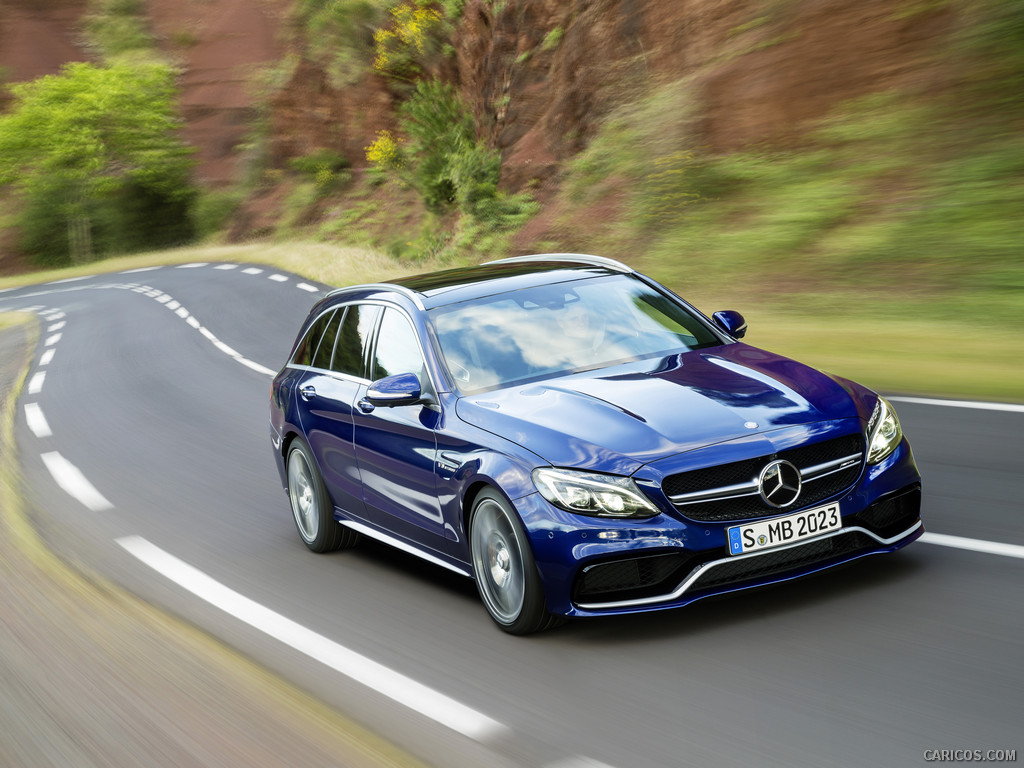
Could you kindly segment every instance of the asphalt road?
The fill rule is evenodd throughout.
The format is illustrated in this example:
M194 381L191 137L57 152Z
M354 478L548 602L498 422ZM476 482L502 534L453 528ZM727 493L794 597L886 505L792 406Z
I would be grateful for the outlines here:
M1024 760L1024 559L919 542L894 555L866 559L811 579L662 613L577 622L529 639L508 637L492 626L469 581L372 542L328 557L310 554L298 539L271 455L267 425L270 372L282 365L299 324L322 287L262 267L202 265L105 276L0 292L0 310L32 308L42 317L39 347L19 409L16 436L36 524L55 551L208 631L401 746L438 766L516 765L566 768L601 764L623 768L674 766L913 766L925 764L927 750L1014 750ZM924 477L927 531L1024 547L1024 413L899 402L897 406ZM142 540L231 590L218 608L143 562L125 545ZM429 689L419 703L395 701L419 686ZM367 679L358 683L334 660L343 657ZM469 713L452 727L445 702Z

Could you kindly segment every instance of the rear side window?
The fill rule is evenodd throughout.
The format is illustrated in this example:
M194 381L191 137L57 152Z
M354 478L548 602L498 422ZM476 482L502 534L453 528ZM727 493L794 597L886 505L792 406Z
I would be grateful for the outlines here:
M316 351L313 358L312 367L322 369L329 369L331 364L332 356L334 351L335 343L344 313L344 308L336 311L323 333Z
M333 316L335 312L329 311L321 315L311 326L296 349L291 362L296 365L309 366L313 365L313 358L325 329Z
M360 378L364 378L365 362L372 334L380 309L378 305L350 305L340 326L340 330L335 349L332 370Z

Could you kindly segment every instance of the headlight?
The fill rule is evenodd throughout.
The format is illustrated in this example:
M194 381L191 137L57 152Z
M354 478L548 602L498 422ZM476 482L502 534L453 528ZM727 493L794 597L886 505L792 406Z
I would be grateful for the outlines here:
M872 415L868 423L867 437L868 443L867 464L876 464L891 454L899 444L902 439L902 430L896 412L888 401L883 398L879 397Z
M538 468L533 471L532 476L536 486L545 499L560 509L579 514L604 517L633 518L652 517L660 512L644 497L630 478L551 468Z

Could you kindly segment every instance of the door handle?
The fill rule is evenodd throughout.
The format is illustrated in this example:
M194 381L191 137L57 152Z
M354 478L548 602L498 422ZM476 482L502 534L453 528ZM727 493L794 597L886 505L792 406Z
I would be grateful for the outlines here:
M307 385L300 388L300 395L304 401L308 401L317 397L316 392L314 385Z
M368 414L372 412L376 407L365 398L364 398L357 401L357 406L361 412Z

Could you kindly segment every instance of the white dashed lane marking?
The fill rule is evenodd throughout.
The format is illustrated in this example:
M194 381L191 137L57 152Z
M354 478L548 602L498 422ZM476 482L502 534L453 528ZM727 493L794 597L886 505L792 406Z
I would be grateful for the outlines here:
M41 371L34 374L28 384L27 390L30 395L37 395L42 389L46 373Z
M59 342L62 337L62 333L57 333L48 337L45 341L43 346L52 346Z
M269 279L276 282L285 282L289 279L287 276L279 274L273 274L268 276Z
M114 508L112 504L89 482L79 469L57 452L48 452L41 455L43 461L58 486L93 512Z
M44 366L49 364L52 360L55 353L55 349L51 348L44 351L40 358L39 363L40 366Z
M27 403L24 407L26 422L29 428L37 438L44 438L52 436L52 432L40 406L36 403Z
M258 268L250 267L243 270L242 271L243 274L252 275L256 275L260 274L265 270Z

